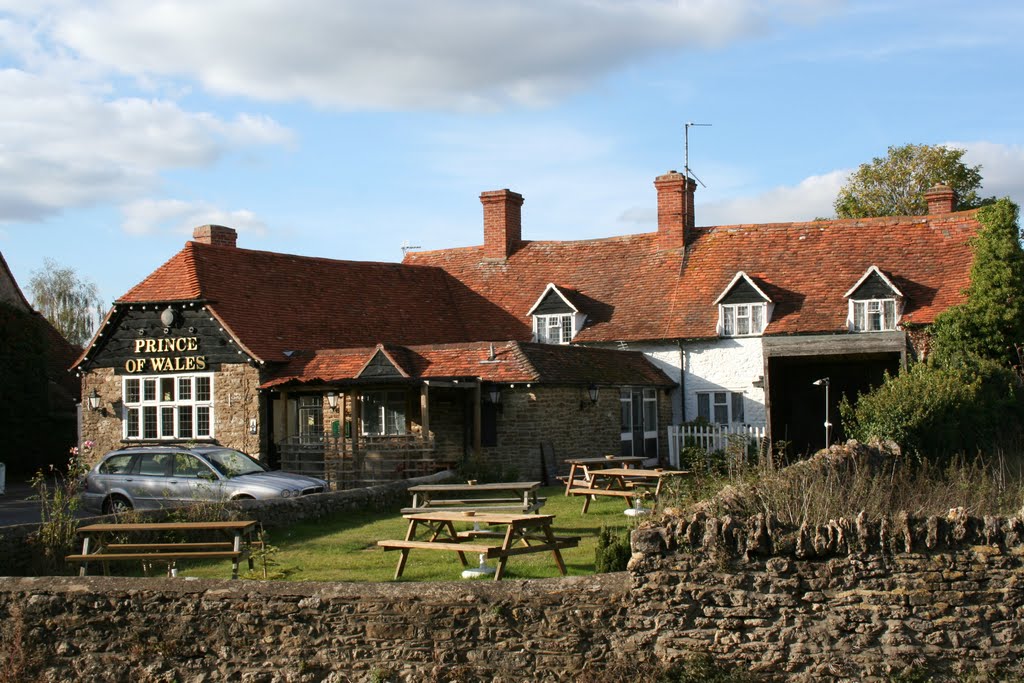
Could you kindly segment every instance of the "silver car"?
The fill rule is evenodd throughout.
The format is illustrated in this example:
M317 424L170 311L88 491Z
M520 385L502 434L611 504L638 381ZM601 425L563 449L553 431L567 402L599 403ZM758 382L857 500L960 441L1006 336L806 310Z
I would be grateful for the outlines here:
M177 506L199 501L290 498L327 491L327 483L323 480L303 475L268 470L264 465L240 451L219 446L183 447L162 446L126 448L107 453L86 475L80 492L82 508L92 512L113 513L136 509L148 509Z

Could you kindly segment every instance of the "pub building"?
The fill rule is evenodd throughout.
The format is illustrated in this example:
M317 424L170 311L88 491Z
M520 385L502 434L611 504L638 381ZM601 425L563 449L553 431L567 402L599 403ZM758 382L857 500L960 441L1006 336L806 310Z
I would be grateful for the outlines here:
M468 298L453 275L436 266L332 260L238 248L236 231L219 225L199 226L184 248L114 303L93 340L73 367L82 378L82 440L94 441L93 459L112 449L135 445L213 443L245 451L274 467L324 476L339 488L410 477L458 466L491 477L546 479L560 469L564 458L626 453L664 459L666 448L656 426L669 424L672 409L666 395L676 384L639 352L535 341L524 314L526 333L510 339L508 314L479 292Z

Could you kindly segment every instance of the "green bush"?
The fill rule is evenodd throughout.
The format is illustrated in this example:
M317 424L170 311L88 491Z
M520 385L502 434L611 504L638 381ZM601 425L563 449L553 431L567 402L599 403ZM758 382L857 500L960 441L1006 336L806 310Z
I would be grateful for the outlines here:
M620 528L609 528L603 525L597 537L597 546L595 552L595 572L602 573L625 571L631 555L631 550L628 530Z
M943 368L919 362L895 376L887 375L883 384L869 393L858 395L855 405L844 399L840 406L844 428L849 436L863 442L877 439L894 441L908 454L942 462L957 453L973 454L1017 438L1024 413L1024 403L1019 380L1015 373L993 361L975 359L972 363Z
M746 683L753 680L749 674L737 668L716 662L711 656L705 653L691 655L683 662L675 665L657 678L657 683Z

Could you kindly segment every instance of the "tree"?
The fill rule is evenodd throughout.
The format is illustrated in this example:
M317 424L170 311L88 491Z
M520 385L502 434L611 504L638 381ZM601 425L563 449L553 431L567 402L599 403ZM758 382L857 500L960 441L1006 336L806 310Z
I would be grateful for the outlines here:
M33 307L43 315L62 335L70 344L83 347L90 339L103 314L104 308L96 286L93 282L80 278L72 268L59 266L53 259L45 258L43 270L33 272L29 285Z
M938 182L955 190L957 198L956 210L974 208L990 201L979 197L978 192L982 183L981 166L968 166L961 161L966 150L932 145L907 144L902 146L890 146L886 158L874 158L870 164L861 164L840 190L833 205L839 218L859 218L898 215L926 215L928 207L923 193Z
M1005 198L978 210L978 218L981 228L971 242L974 257L965 301L938 315L932 327L932 359L942 365L960 364L973 357L995 361L1008 368L1021 362L1017 352L1024 343L1024 250L1021 245L1018 206Z

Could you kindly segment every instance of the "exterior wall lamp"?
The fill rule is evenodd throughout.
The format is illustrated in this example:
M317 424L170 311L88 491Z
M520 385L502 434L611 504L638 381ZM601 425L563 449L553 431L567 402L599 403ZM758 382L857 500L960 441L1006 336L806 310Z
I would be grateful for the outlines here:
M337 393L333 391L328 391L326 394L328 402L331 408L334 409L337 407L338 399Z
M96 388L94 388L91 393L87 397L90 410L95 411L99 409L101 402L101 398Z
M492 404L496 405L500 405L501 401L501 393L499 385L492 385L488 390L487 394L489 399Z
M257 434L258 428L258 422L256 418L250 418L249 423L248 429L251 436Z
M599 388L596 384L592 383L587 386L587 394L589 399L590 405L594 405L597 403L599 394ZM588 405L586 400L580 399L580 407L581 410Z

